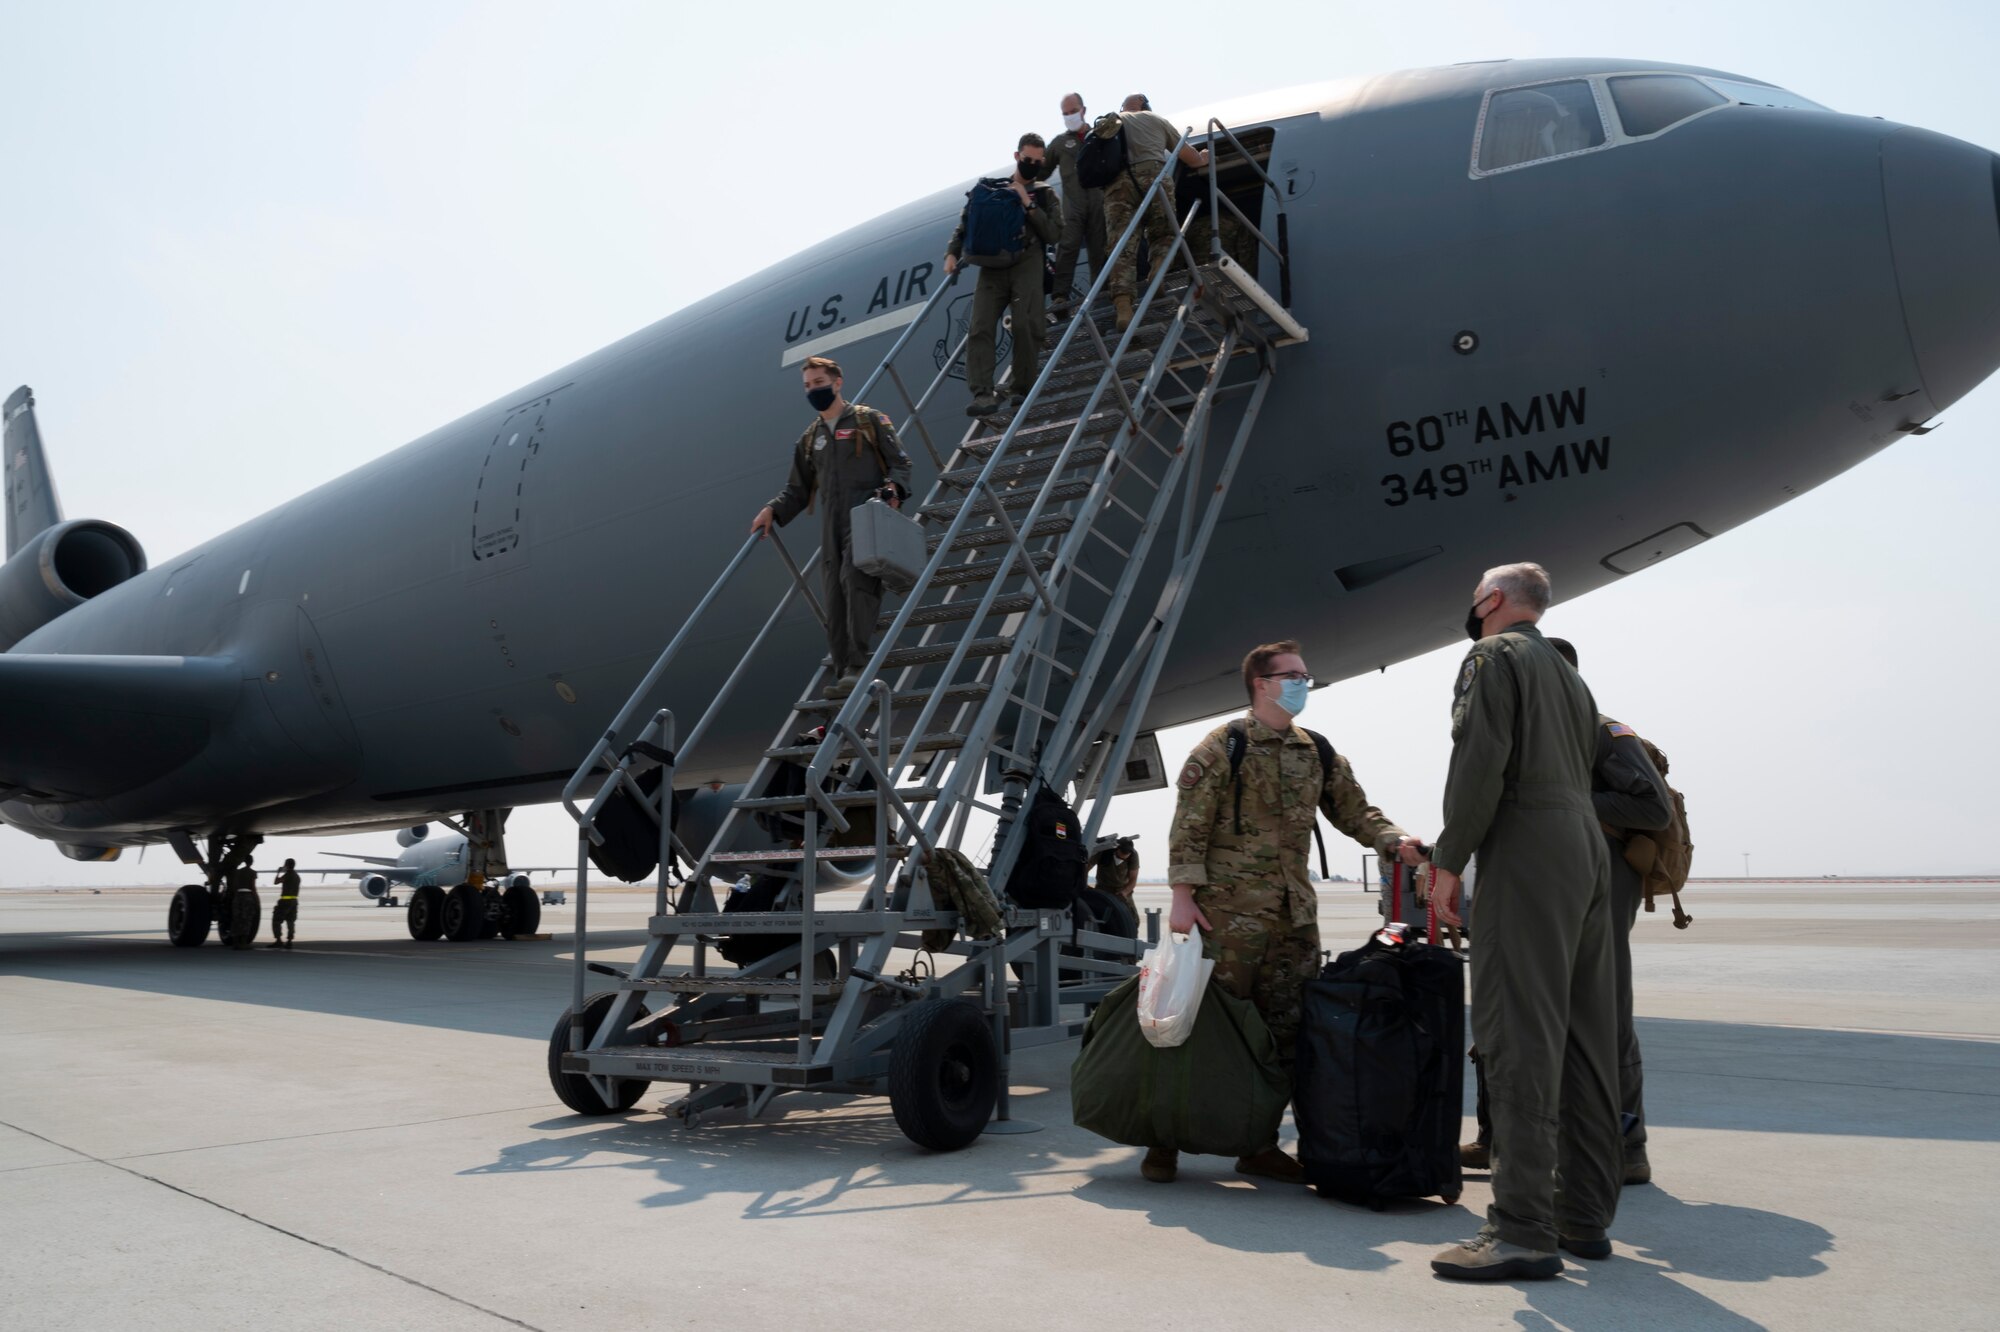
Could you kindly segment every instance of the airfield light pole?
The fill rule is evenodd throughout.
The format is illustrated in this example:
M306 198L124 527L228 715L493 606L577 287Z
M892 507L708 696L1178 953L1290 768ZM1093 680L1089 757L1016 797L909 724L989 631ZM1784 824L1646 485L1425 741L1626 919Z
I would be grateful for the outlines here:
M1744 876L1747 880L1749 876L1749 852L1742 853L1744 864Z

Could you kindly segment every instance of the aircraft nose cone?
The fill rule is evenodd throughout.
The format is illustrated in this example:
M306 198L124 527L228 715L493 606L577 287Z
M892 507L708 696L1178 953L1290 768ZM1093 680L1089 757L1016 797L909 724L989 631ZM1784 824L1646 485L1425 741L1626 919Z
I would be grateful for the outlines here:
M1910 340L1930 399L1937 410L1959 399L2000 366L2000 157L1966 143L1921 129L1902 129L1883 140L1881 160L1884 194L1895 266Z

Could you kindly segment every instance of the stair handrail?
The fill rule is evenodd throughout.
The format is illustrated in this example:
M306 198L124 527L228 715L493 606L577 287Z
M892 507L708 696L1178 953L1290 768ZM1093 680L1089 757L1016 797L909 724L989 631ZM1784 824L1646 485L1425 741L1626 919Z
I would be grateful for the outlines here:
M587 810L578 808L577 798L582 788L599 770L599 765L618 747L618 739L672 665L695 627L746 565L762 534L753 533L733 556L634 689L566 785L560 802L595 845L603 841L595 826L595 819L616 783L606 781ZM868 392L887 366L896 359L957 280L955 273L931 293L856 394L857 400ZM728 695L720 691L690 736L688 748L705 733L707 722ZM776 623L775 611L744 656L752 655ZM796 587L804 587L797 567L785 552L784 558ZM725 681L725 690L732 691L742 673L740 668ZM789 589L778 607L781 613L795 589ZM815 615L825 619L814 602Z
M1244 224L1262 247L1271 251L1279 261L1280 285L1280 304L1290 309L1290 278L1287 216L1283 196L1276 182L1230 129L1217 118L1210 117L1207 128L1210 159L1205 169L1209 176L1209 194L1211 221L1210 234L1211 258L1219 258L1222 253L1220 230L1220 208L1226 206ZM1278 243L1274 244L1220 189L1218 175L1218 154L1215 150L1217 133L1229 143L1270 190L1276 207Z
M1162 194L1162 182L1171 182L1171 165L1194 131L1186 128L1136 207L1127 226L1068 321L1033 385L989 454L972 489L986 490L1020 428L1029 416L1108 281L1120 254L1135 242L1154 199ZM863 680L878 678L893 644L900 638L927 587L943 567L975 506L969 503L961 506L888 629L884 631L861 675ZM844 743L839 726L829 724L826 737L807 768L809 791L830 772ZM998 569L989 581L972 624L985 618L1027 537L1003 546ZM843 706L833 721L850 727L858 723L866 701L859 689ZM1103 377L1063 447L1062 457L1072 448L1101 395ZM973 639L971 633L962 636L939 678L952 679ZM1137 311L1104 372L1114 376L1123 353L1138 328ZM1018 527L1023 534L1031 533L1045 502L1046 486ZM935 699L923 712L926 719L935 712ZM1193 261L1183 239L1178 246ZM1163 259L1158 277L1169 267Z

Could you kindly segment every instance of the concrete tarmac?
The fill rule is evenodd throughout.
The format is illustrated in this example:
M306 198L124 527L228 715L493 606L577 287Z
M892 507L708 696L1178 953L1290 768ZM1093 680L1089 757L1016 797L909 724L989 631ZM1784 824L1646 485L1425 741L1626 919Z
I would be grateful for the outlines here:
M1818 885L1701 885L1687 895L1693 929L1642 915L1634 948L1656 1185L1625 1190L1609 1262L1576 1262L1556 1281L1467 1287L1433 1278L1427 1257L1478 1228L1489 1190L1476 1174L1458 1206L1416 1202L1377 1214L1234 1175L1226 1159L1187 1158L1173 1186L1141 1181L1137 1150L1104 1143L1069 1123L1067 1045L1024 1054L1014 1065L1015 1112L1046 1127L936 1156L906 1142L882 1099L780 1099L771 1118L675 1127L657 1109L680 1090L658 1086L629 1116L586 1120L564 1111L545 1082L544 1042L569 993L570 912L547 910L550 943L415 944L401 918L342 889L307 887L296 950L173 949L164 941L165 892L0 893L0 1307L16 1329L583 1328L792 1324L993 1327L1711 1328L1992 1327L2000 1270L1987 1256L2000 1177L2000 885L1881 885L1845 880ZM592 893L593 956L633 956L650 894ZM1372 897L1337 884L1322 893L1327 946L1350 947L1371 927Z

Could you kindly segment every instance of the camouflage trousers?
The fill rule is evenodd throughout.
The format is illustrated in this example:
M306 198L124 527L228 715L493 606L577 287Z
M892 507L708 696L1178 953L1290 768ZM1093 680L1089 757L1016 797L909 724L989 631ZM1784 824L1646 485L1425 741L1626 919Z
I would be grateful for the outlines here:
M274 906L271 921L274 942L290 942L295 936L298 911L298 898L281 898Z
M1294 1061L1303 983L1317 974L1320 964L1320 941L1316 920L1301 924L1295 917L1295 907L1310 907L1292 900L1296 891L1281 883L1248 883L1197 888L1196 903L1212 927L1204 937L1204 955L1215 961L1214 980L1229 993L1252 1002L1273 1033L1281 1061L1289 1072Z
M1162 169L1160 164L1135 163L1103 189L1107 243L1115 246L1136 213L1139 202ZM1161 189L1139 231L1147 239L1155 269L1172 256L1178 238L1171 178L1161 183ZM1138 244L1136 240L1121 250L1113 263L1107 289L1111 295L1136 296Z

